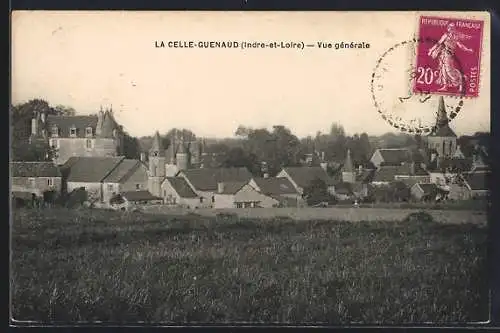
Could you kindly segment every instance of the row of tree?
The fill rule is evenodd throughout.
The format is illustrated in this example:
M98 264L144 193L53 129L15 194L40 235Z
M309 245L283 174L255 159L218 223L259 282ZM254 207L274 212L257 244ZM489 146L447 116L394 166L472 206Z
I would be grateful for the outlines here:
M317 132L315 136L309 136L305 138L299 138L289 129L282 125L274 125L271 129L240 126L236 129L234 138L220 139L206 139L205 152L225 156L221 159L220 166L233 167L247 167L252 173L257 174L261 173L264 165L270 175L275 175L283 166L293 166L301 164L308 158L314 166L324 159L334 164L341 165L345 159L347 150L350 149L354 164L367 164L373 152L376 147L408 147L419 148L422 144L421 138L401 133L389 133L379 136L370 136L366 133L347 135L342 125L333 123L328 133ZM11 106L12 134L12 159L17 160L43 160L50 159L52 152L47 142L27 143L30 135L31 120L36 112L45 112L50 115L76 115L73 108L60 105L53 107L46 101L38 99ZM129 158L139 158L141 151L147 151L151 144L152 136L138 138L132 136L125 132L120 153ZM182 138L187 141L197 140L197 135L188 129L178 129L174 128L162 134L163 144L165 148L169 147L172 138ZM457 140L466 154L471 148L469 143L471 138L477 138L483 146L489 137L488 133L477 133L472 137L461 137Z

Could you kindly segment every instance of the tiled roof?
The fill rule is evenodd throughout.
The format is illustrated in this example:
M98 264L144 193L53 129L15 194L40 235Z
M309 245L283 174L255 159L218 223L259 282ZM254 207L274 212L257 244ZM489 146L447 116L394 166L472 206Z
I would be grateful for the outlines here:
M104 180L105 182L114 183L118 183L125 180L135 171L141 166L141 162L137 160L129 159L123 159L116 167Z
M252 177L252 175L247 168L241 167L243 168L212 168L190 169L183 171L189 181L197 190L208 191L212 191L217 189L217 182L248 182Z
M269 178L262 178L253 178L260 190L264 194L269 195L292 194L296 194L297 192L290 181L286 178L277 178L273 177Z
M411 152L407 149L402 149L399 148L395 149L378 149L384 161L383 160L384 165L399 165L404 162L410 162L412 159Z
M223 190L221 194L236 194L242 187L248 183L247 181L238 181L234 182L223 182Z
M410 169L408 164L404 164L406 165L392 166L381 166L375 173L373 177L372 181L377 182L389 182L394 180L396 175L409 175L410 173Z
M428 172L420 168L416 167L414 175L412 172L411 163L406 163L402 165L388 166L381 166L375 173L373 177L372 181L377 182L388 182L394 180L395 176L427 176Z
M167 177L166 179L171 185L174 189L179 195L180 197L185 198L196 198L197 196L196 194L191 188L184 178L178 177Z
M47 115L47 129L50 136L53 125L57 125L59 132L59 137L70 137L70 128L74 126L77 130L76 135L81 138L85 137L85 129L90 126L93 130L94 134L97 126L98 119L97 115L73 116L61 116Z
M298 186L304 188L310 185L313 180L318 178L322 180L329 186L335 185L334 179L328 176L327 172L323 168L319 167L287 167L283 169L287 172L287 173Z
M129 201L145 201L160 200L162 199L153 195L148 191L144 190L140 190L142 191L130 191L121 193L121 195Z
M113 171L124 158L125 157L71 157L62 167L62 169L67 170L67 182L100 182Z
M472 190L488 190L489 188L488 184L490 173L488 172L469 172L471 173L467 173L463 174L464 179L471 189Z
M12 171L12 177L62 177L61 173L58 167L51 162L10 162L10 166Z

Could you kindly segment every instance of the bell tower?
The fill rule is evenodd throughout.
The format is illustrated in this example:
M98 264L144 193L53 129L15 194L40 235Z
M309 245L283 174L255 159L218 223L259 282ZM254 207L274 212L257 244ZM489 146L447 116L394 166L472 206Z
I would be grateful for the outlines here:
M158 197L162 197L161 192L161 185L165 177L165 167L166 161L165 150L162 145L161 138L157 130L154 136L151 149L149 151L149 171L148 188L150 193Z

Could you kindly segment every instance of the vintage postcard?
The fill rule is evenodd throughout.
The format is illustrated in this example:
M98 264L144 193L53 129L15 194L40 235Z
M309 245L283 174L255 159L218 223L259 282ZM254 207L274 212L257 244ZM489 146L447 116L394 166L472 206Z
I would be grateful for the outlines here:
M220 12L18 11L12 13L12 53L10 171L11 217L11 324L104 323L181 325L198 324L315 324L319 325L484 324L491 318L487 262L487 222L490 203L490 15L486 12Z

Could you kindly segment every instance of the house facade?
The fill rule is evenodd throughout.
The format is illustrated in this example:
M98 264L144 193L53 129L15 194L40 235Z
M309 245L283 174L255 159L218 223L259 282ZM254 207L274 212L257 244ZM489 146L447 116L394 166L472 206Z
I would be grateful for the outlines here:
M305 202L292 183L287 178L283 177L279 178L271 177L266 178L262 177L257 177L250 180L249 185L253 187L257 191L278 201L280 206L285 207L299 207L304 206Z
M122 157L71 157L61 168L65 180L68 193L80 188L85 188L88 194L89 200L93 202L108 203L111 198L117 194L124 192L135 191L143 191L148 190L149 177L146 166L139 160L133 160Z
M62 175L59 169L51 162L10 162L11 186L11 192L18 193L20 192L34 194L38 197L42 197L44 192L53 191L60 195L62 188Z
M375 150L370 159L370 162L377 168L383 165L389 165L394 166L401 165L407 163L412 163L412 155L409 149L405 148L380 148Z
M308 188L313 180L318 179L324 181L327 186L329 193L333 195L335 192L335 182L322 167L309 167L288 167L284 168L278 173L277 178L287 178L301 196L304 192L304 188Z
M48 115L44 113L36 113L32 120L30 141L41 140L47 141L48 143L55 151L54 163L58 165L63 165L71 156L94 157L110 157L119 155L123 146L123 129L116 121L111 110L100 110L96 115L62 116Z
M163 203L167 205L184 207L189 208L198 208L203 207L203 197L199 197L196 193L187 182L184 178L178 177L166 177L161 186L162 192Z
M190 169L179 171L177 177L184 178L187 183L200 199L200 207L213 207L215 202L215 195L218 189L218 183L222 182L225 183L232 183L236 182L247 183L252 179L252 174L247 170L249 169L242 167L244 168L206 168Z
M213 207L217 209L226 208L267 208L276 207L279 205L279 201L271 197L259 192L247 182L226 182L228 183L219 182L217 191L215 194L215 199Z

